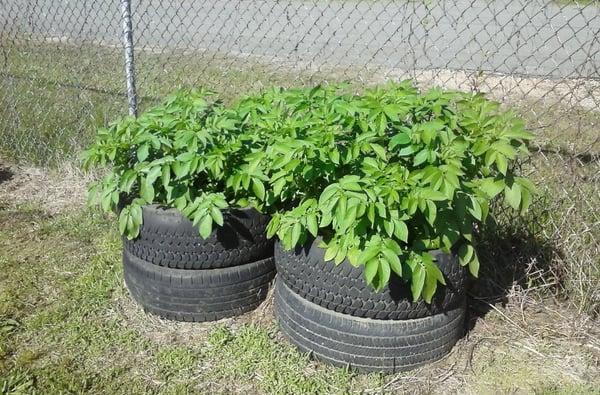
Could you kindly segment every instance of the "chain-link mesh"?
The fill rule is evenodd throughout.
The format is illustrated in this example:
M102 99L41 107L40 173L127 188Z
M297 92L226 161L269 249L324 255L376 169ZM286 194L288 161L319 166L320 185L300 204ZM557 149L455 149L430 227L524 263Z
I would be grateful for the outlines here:
M438 86L485 92L521 113L537 136L533 157L524 167L540 187L540 199L544 199L527 223L531 237L552 241L552 261L560 261L568 274L556 272L557 280L569 282L577 290L581 306L599 305L600 294L600 146L600 0L197 0L132 0L132 7L138 95L142 108L179 86L202 85L219 92L227 100L272 85L304 85L336 80L350 80L363 85L411 77L423 87ZM49 164L74 154L91 139L96 127L127 112L121 39L121 17L118 0L0 0L0 47L1 51L0 108L0 149L7 155Z

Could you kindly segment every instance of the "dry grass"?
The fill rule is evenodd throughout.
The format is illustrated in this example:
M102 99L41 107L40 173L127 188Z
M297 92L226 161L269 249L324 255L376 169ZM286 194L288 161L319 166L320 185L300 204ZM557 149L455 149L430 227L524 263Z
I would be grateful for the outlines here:
M82 190L69 188L62 178L31 169L4 166L0 174L12 173L11 180L0 183L0 269L4 274L0 286L0 381L10 382L12 387L41 392L180 393L458 393L595 393L600 386L600 322L546 291L555 285L545 276L540 267L524 259L500 270L498 262L490 262L496 255L484 255L482 277L472 286L467 333L447 358L418 370L391 376L359 375L326 366L296 352L278 332L272 309L272 296L257 310L244 316L206 324L177 323L146 315L130 298L123 282L119 259L120 244L111 218L81 211L81 196L66 204L57 205L56 200L67 202L65 191L82 195ZM507 236L496 239L499 248L507 252L509 243L525 250L528 245L518 245ZM45 186L43 194L14 180L26 178ZM505 254L505 263L512 259L510 254Z
M87 186L94 176L90 174L85 174L71 162L64 162L60 167L53 169L43 169L31 166L18 165L12 166L5 164L0 160L0 196L3 196L3 205L14 208L32 203L42 206L49 214L54 215L66 210L80 209L85 203Z
M471 329L447 359L418 370L395 376L360 376L326 367L296 353L277 332L269 302L255 312L215 324L172 323L147 315L130 299L123 285L118 258L120 246L110 219L93 212L82 214L86 183L94 176L82 174L73 163L78 151L90 141L96 129L125 111L121 85L119 52L114 49L29 43L24 52L20 47L8 53L9 66L0 86L0 152L23 165L0 165L0 270L6 277L0 277L0 389L4 379L43 392L128 392L281 393L355 392L370 393L598 393L600 374L599 322L600 304L600 182L598 81L554 81L436 70L411 74L401 70L313 70L274 59L242 59L208 53L200 63L196 54L158 54L148 51L139 54L142 106L148 105L177 85L204 85L221 93L227 100L272 85L295 85L350 78L367 85L388 78L412 77L424 85L440 85L453 88L488 91L521 113L538 136L534 157L521 169L537 183L540 193L529 215L523 218L501 214L498 226L482 236L482 278L471 287ZM36 168L26 163L51 164L52 170ZM72 302L73 294L82 299L81 306ZM85 90L77 84L86 80Z

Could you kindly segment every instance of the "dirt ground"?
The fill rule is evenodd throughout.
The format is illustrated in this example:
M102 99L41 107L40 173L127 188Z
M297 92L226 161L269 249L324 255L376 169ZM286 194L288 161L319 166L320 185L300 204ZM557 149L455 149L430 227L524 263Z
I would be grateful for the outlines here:
M468 330L449 356L434 364L409 372L392 376L345 375L341 384L330 385L326 391L344 393L469 393L476 394L499 393L600 393L600 322L573 309L568 302L554 299L541 289L523 287L513 284L503 294L491 299L482 298L473 293L469 305ZM325 380L337 371L305 358L299 358L275 328L271 297L256 312L214 324L173 323L147 315L131 300L119 278L119 287L109 294L109 306L102 316L107 322L118 322L144 340L144 347L157 350L165 348L181 350L211 349L208 343L224 330L232 337L236 350L224 346L216 350L216 355L200 353L189 375L180 377L193 392L246 393L290 393L285 383L272 386L269 376L280 374L279 369L292 369L290 375L313 380ZM85 207L85 187L90 178L69 167L50 172L34 168L9 166L0 162L0 210L17 215L29 207L37 207L50 218L60 218ZM28 227L29 221L11 221L0 223L0 232L19 236L19 242L25 243L23 235L36 231L40 224L31 223L31 231L15 229L11 226ZM158 392L168 392L167 379L154 377L151 368L138 379ZM246 342L248 327L256 334L267 334L261 346L251 346ZM263 350L285 349L281 361L273 360L273 354ZM0 390L2 385L3 366L14 366L8 362L0 365ZM114 361L107 355L100 360L109 367ZM214 372L225 367L235 373L227 374ZM11 258L0 253L0 265ZM238 364L249 364L250 369L237 368ZM143 350L129 357L142 358ZM312 387L305 393L320 392Z

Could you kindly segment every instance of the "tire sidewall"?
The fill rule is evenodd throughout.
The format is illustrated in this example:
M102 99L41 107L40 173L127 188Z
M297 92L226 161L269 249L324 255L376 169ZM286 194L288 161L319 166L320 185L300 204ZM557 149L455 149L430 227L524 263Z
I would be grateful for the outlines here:
M315 238L304 245L287 252L279 241L275 241L275 261L280 280L302 297L318 305L337 312L359 317L387 320L412 319L425 317L445 312L463 303L466 297L467 272L465 268L459 265L457 256L452 253L448 254L438 250L431 251L446 280L446 286L439 285L431 305L421 300L413 302L410 286L393 272L389 283L378 293L365 280L362 267L355 267L347 259L338 265L324 260L325 250L319 247L322 238Z
M215 226L210 236L206 239L201 238L197 227L177 209L156 205L147 205L142 207L143 222L140 229L140 233L137 239L129 240L124 239L124 247L127 251L135 256L157 265L181 269L206 269L230 267L239 265L270 257L273 253L273 241L266 238L266 226L270 220L269 216L260 213L253 208L223 210L224 226Z

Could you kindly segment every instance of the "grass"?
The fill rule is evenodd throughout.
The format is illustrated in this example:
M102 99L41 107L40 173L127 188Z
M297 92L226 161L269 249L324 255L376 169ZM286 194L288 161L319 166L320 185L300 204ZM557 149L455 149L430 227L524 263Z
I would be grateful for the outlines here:
M0 90L0 153L5 157L18 162L55 166L66 160L76 158L81 149L89 143L97 129L127 113L127 102L124 92L121 49L87 44L74 44L38 41L9 41L4 39L0 44L4 62ZM241 96L272 86L312 85L326 81L349 79L368 84L371 77L368 70L310 70L310 65L285 64L280 61L265 63L258 59L230 56L212 52L190 53L166 50L159 52L139 50L136 59L136 69L140 112L180 86L203 86L216 92L228 103ZM540 143L577 152L597 147L597 126L600 122L600 111L585 110L555 102L519 100L516 109L538 133Z
M92 139L97 128L125 114L126 100L122 94L123 88L122 73L114 71L122 68L121 51L116 48L30 41L26 42L5 42L2 47L5 64L0 85L0 155L13 161L57 168L65 160L73 160ZM597 175L600 171L599 143L597 130L600 123L600 112L566 104L548 97L537 100L526 97L520 97L510 101L537 135L534 159L525 168L540 188L541 196L552 197L545 203L546 215L533 220L542 227L543 236L557 246L557 253L553 254L552 277L556 277L561 292L569 297L582 310L595 313L600 312L599 279L600 234L596 207L600 206L600 192ZM241 94L256 91L271 85L302 85L343 78L334 72L316 71L308 72L303 65L285 65L274 62L268 67L255 59L226 56L216 53L189 54L178 51L158 53L150 51L138 51L136 64L141 111L179 86L201 85L218 92L225 101L233 101ZM369 78L359 73L355 80L367 83ZM355 71L345 70L342 77L349 78Z
M580 7L593 6L600 6L600 0L553 0L557 5L564 6L576 6Z
M4 62L0 84L0 150L3 156L20 162L54 166L67 159L76 158L79 151L89 143L98 128L127 114L127 104L122 73L122 54L120 49L83 44L54 43L39 41L9 41L4 39L0 44ZM280 62L263 63L259 59L230 56L212 52L186 53L179 51L138 51L136 61L139 102L141 111L180 86L203 86L216 92L228 103L241 95L257 91L270 86L312 85L325 81L348 79L369 83L369 70L310 70L310 65L285 64ZM592 148L597 151L597 126L600 122L600 111L587 110L569 106L558 101L530 100L519 98L515 108L538 133L539 143L578 152Z
M600 314L600 220L598 216L600 193L597 127L600 122L599 112L566 107L559 103L522 102L517 109L533 126L543 147L523 167L541 189L531 214L523 219L501 216L501 227L482 248L486 273L472 293L477 297L510 303L510 294L527 295L518 306L498 312L493 309L447 361L424 370L391 377L359 376L312 362L283 340L269 313L215 325L168 324L146 315L130 300L123 285L120 261L120 243L109 217L75 208L54 216L38 203L26 204L11 191L10 200L0 203L0 393L242 393L440 392L487 392L592 393L599 387L597 335L585 316ZM23 163L53 167L74 158L93 136L97 128L126 113L121 77L121 52L116 49L28 42L1 46L5 61L0 82L0 157ZM242 62L215 54L195 55L140 53L137 60L142 109L179 85L204 85L220 93L229 102L240 94L272 85L311 84L331 77L317 72L310 76L273 69L247 59ZM560 306L548 305L546 298L559 295ZM547 314L536 322L539 310Z
M544 305L535 305L529 310L527 323L517 331L513 326L521 313L517 306L498 313L490 312L481 323L475 314L471 319L475 327L448 359L417 371L391 376L361 375L313 362L308 356L298 352L281 337L268 306L247 316L214 324L169 323L144 314L130 299L123 283L120 255L121 245L112 218L87 209L75 209L51 217L39 206L31 204L15 206L4 200L0 208L0 333L0 391L7 394L28 393L153 393L170 394L193 393L244 393L295 394L396 392L427 393L439 391L477 393L486 392L593 393L598 384L598 356L593 351L600 341L596 327L556 305L546 312L559 311L562 319L541 314ZM528 348L513 347L521 342ZM569 360L569 366L563 366L563 359Z
M1 238L0 270L4 273L0 283L0 388L6 387L3 393L16 393L18 388L35 389L42 393L157 393L220 392L225 388L211 387L216 383L222 385L246 385L253 391L282 393L289 389L296 393L328 393L335 387L344 393L356 380L350 373L338 369L320 368L315 375L304 375L302 370L311 363L292 348L273 339L274 327L242 324L235 332L226 327L216 327L192 344L153 340L144 327L146 317L138 310L130 318L117 310L118 300L130 302L123 286L120 258L120 240L112 225L112 220L96 212L83 211L51 218L35 207L23 207L16 211L0 210ZM130 322L137 313L141 320L134 325ZM263 376L260 380L253 379L257 375Z
M97 129L127 114L127 105L122 74L122 55L120 49L81 44L77 45L30 41L16 42L0 42L0 47L4 60L0 83L0 154L15 161L46 166L56 166L66 159L76 158L81 149L91 141ZM136 58L139 104L141 111L180 86L202 86L220 93L225 102L233 100L241 94L258 90L266 86L302 83L302 77L281 71L276 74L252 60L245 60L243 68L233 59L210 53L205 54L201 57L171 52L156 53L140 52Z

